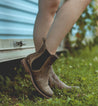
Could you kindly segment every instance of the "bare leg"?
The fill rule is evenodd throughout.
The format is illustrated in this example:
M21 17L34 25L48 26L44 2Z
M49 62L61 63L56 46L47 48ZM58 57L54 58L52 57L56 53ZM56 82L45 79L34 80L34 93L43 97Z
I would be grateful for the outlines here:
M46 42L46 47L47 45L48 50L51 54L55 54L55 53L57 49L57 48L62 40L68 32L69 32L73 25L77 20L80 16L87 6L91 1L92 0L68 0L61 8L58 12L55 20L51 27L49 32L48 35Z
M46 38L51 25L54 19L54 16L58 8L60 1L61 0L53 0L55 1L51 0L39 0L39 10L36 20L34 30L34 36L33 34L34 38L34 41L36 50L37 52L40 48L42 44L42 39L43 37Z

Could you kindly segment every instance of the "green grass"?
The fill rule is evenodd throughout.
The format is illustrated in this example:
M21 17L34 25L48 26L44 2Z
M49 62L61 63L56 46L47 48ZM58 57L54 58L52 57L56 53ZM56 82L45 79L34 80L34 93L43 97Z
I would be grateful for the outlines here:
M36 91L33 87L28 74L24 72L24 71L21 67L21 65L17 70L17 67L12 70L16 73L13 79L11 76L11 75L3 77L4 76L0 75L0 106L98 106L98 46L96 46L92 48L92 51L91 51L87 48L83 49L85 50L76 51L73 55L69 54L68 54L66 58L64 53L61 53L60 57L55 63L53 66L54 69L56 73L63 82L67 84L72 86L75 85L80 87L80 89L74 89L71 91L64 89L65 90L53 89L54 93L54 96L50 99L46 99L44 98L38 93Z

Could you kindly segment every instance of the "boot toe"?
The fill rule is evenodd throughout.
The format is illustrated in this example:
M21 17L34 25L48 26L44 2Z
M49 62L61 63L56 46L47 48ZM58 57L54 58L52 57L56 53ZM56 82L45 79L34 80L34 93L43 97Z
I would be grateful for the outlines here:
M53 92L51 88L48 86L47 86L43 88L43 93L44 91L45 95L52 97L53 96Z

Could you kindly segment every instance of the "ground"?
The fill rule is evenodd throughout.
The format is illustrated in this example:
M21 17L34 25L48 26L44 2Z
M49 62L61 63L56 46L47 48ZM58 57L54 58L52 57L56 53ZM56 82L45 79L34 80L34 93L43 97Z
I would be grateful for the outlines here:
M50 99L46 99L44 98L38 93L36 91L33 87L29 76L21 67L21 65L18 66L20 67L14 67L14 68L11 72L4 76L4 74L1 74L0 77L0 106L98 106L98 46L94 46L91 51L87 46L85 49L84 49L74 52L74 54L66 53L68 54L62 53L60 54L60 58L55 62L53 66L54 70L61 80L65 83L72 86L75 85L80 87L80 89L73 89L72 91L64 89L62 90L57 89L53 89L54 93L54 96ZM12 75L14 75L14 79L13 77Z

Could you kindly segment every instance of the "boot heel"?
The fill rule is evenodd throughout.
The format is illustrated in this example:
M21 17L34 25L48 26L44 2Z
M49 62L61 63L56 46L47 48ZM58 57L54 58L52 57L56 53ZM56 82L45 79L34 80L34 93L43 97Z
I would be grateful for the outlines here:
M30 70L28 65L27 64L26 60L24 58L23 60L22 58L21 63L26 72L30 73Z

